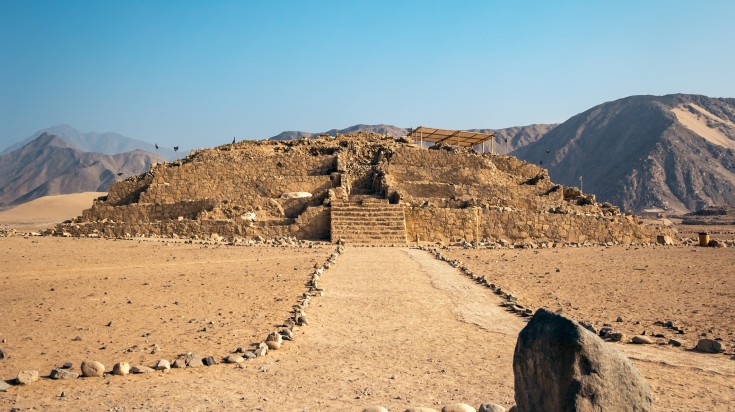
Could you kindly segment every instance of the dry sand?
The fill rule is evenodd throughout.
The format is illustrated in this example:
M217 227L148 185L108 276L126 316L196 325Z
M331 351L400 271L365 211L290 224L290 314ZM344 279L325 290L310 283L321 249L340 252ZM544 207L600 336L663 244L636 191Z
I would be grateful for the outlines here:
M588 247L532 250L452 250L445 255L461 260L477 274L485 274L490 281L519 297L520 302L534 308L545 307L562 313L574 319L588 321L598 328L607 323L629 335L660 333L666 337L656 339L663 344L671 337L683 342L682 350L693 347L700 337L721 338L730 354L735 356L735 314L733 310L735 295L735 248L665 247L650 248L628 247ZM656 321L670 321L686 329L684 335L656 325Z
M735 150L735 141L729 138L717 127L712 127L716 122L730 128L735 128L734 124L717 116L694 104L687 105L696 110L698 114L692 112L685 106L678 107L671 110L675 115L678 121L687 128L697 134L711 143L727 148Z
M93 410L177 410L358 411L368 405L381 404L396 412L410 405L439 406L456 400L476 405L483 402L513 403L512 355L517 335L525 321L500 309L498 297L426 252L410 249L349 247L319 284L327 291L307 308L311 324L296 332L296 340L265 357L246 362L244 369L226 365L134 376L56 381L45 379L28 387L14 387L0 396L0 409L17 408ZM17 350L31 362L56 364L71 356L75 362L88 355L103 359L127 359L130 354L119 350L133 344L160 344L160 354L134 353L142 360L171 356L194 346L202 352L221 353L262 335L283 318L294 298L304 290L303 281L314 261L321 259L332 249L202 248L198 245L166 245L135 241L83 240L15 237L2 240L3 273L0 279L16 291L2 299L21 294L27 298L5 305L15 312L1 317L0 334L13 344L11 355ZM702 355L664 346L609 345L624 350L652 385L657 410L731 410L735 404L735 362L721 355ZM641 251L614 248L601 252L596 249L571 249L560 274L566 274L604 253L625 261ZM515 252L517 266L539 260L538 265L554 264L558 254L542 255L528 250ZM673 258L666 248L644 250L652 263ZM111 317L105 306L114 304L116 333L110 334L104 325ZM0 363L3 379L13 378L19 364ZM578 293L579 307L591 306L587 289ZM206 318L215 320L212 331L198 332ZM88 333L80 342L68 338L79 332ZM530 281L529 292L547 287ZM711 254L709 263L728 256ZM675 300L677 288L669 290L669 299ZM55 315L70 309L69 318ZM143 339L139 331L153 332ZM97 343L110 345L101 351ZM195 328L187 319L197 319ZM105 336L96 343L96 334Z
M86 192L63 195L42 197L6 210L0 210L0 227L6 226L22 230L33 230L47 228L68 219L81 215L82 211L90 207L94 198L106 195L106 192Z

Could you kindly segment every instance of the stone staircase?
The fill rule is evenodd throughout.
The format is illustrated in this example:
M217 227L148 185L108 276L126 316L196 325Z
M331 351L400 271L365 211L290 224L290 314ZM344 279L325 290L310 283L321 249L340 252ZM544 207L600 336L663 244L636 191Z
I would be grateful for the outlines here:
M331 239L333 243L341 239L349 244L388 244L405 245L407 241L404 210L402 205L389 204L387 199L363 198L353 198L349 201L333 201L331 207Z

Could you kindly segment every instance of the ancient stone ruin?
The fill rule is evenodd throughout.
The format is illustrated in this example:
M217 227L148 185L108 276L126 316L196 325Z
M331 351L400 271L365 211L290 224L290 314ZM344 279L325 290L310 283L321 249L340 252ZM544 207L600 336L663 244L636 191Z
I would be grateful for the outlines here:
M393 244L421 241L446 243L464 240L482 242L642 243L655 241L657 232L641 224L635 216L621 214L618 208L606 203L597 203L593 195L586 195L576 188L557 185L550 181L545 169L511 157L478 152L456 146L436 145L427 149L404 138L397 139L369 133L288 141L246 141L195 151L180 161L152 165L149 172L114 183L107 196L99 199L79 217L58 226L54 234L69 236L103 236L108 237L153 236L222 239L226 240L294 237L298 239Z

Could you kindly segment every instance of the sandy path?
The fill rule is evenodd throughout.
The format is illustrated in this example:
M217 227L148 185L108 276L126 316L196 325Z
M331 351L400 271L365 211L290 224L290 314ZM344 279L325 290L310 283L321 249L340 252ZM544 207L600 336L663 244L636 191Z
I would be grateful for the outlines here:
M125 378L86 379L67 383L43 381L26 388L13 388L13 394L0 395L0 405L21 407L36 406L46 409L63 407L84 410L214 410L229 409L279 411L302 410L359 410L366 405L381 404L397 411L410 405L438 406L451 401L478 403L491 401L512 405L512 354L516 335L524 323L499 309L497 299L445 264L420 251L388 248L349 248L320 284L328 291L308 309L311 325L296 333L297 340L269 356L247 363L244 370L222 365L203 370L176 370L167 375L130 376ZM57 397L63 389L65 397Z
M289 343L281 350L247 363L243 369L222 365L196 370L177 370L164 374L79 380L67 383L44 381L0 397L0 406L37 407L41 409L107 410L252 410L275 411L358 411L369 405L378 404L399 412L409 405L424 405L439 409L442 404L459 401L477 405L484 402L494 402L509 406L513 403L512 355L517 334L524 324L522 320L499 309L497 298L428 253L415 250L390 248L349 248L321 280L327 295L316 299L307 310L311 325L297 332L295 342ZM732 404L732 396L725 393L735 381L730 365L719 366L712 359L656 347L646 348L617 345L629 354L654 387L657 410L728 410ZM65 397L57 397L63 389Z

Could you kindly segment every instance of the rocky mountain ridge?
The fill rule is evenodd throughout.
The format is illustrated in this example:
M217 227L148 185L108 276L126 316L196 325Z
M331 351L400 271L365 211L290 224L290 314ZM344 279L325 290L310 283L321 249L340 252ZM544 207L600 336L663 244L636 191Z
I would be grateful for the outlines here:
M136 150L111 156L97 153L83 152L61 137L43 132L39 137L18 149L0 156L0 207L20 204L43 196L95 191L106 192L111 184L119 179L145 172L154 161L155 155L141 150Z
M710 205L735 204L735 99L717 98L695 95L676 94L663 96L633 96L601 104L575 116L551 130L534 142L511 153L519 158L548 168L551 178L565 185L583 187L585 192L597 194L599 200L621 205L624 210L637 212L645 208L655 206L679 213L695 210Z
M108 155L114 155L137 150L140 150L156 154L161 157L161 160L168 161L176 159L176 154L171 148L161 147L157 150L154 144L127 137L115 132L106 132L102 133L94 132L82 132L67 124L62 124L40 130L28 137L10 146L0 153L1 154L7 154L24 146L37 138L44 133L57 136L64 140L71 145L83 152L90 152Z

